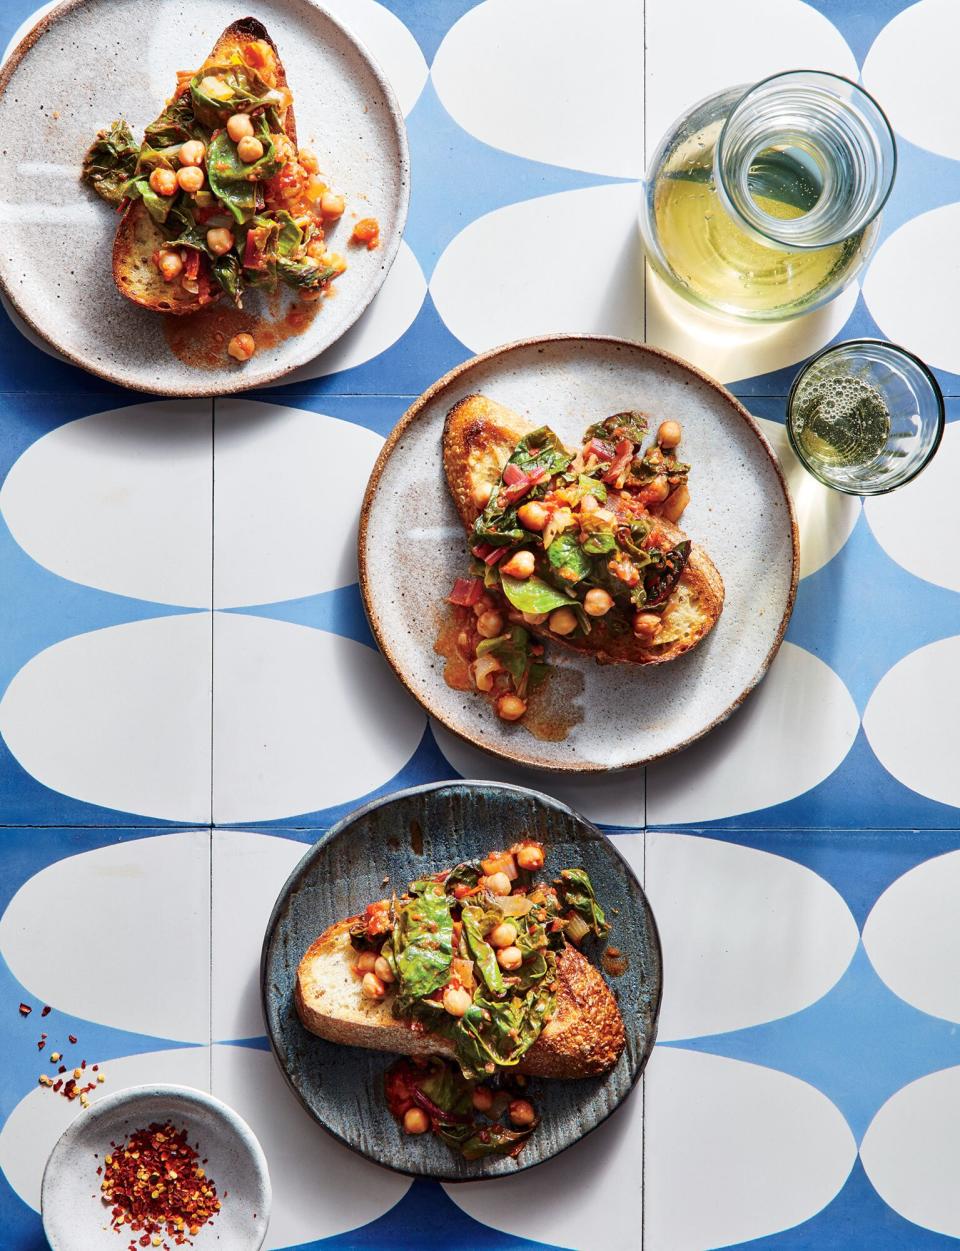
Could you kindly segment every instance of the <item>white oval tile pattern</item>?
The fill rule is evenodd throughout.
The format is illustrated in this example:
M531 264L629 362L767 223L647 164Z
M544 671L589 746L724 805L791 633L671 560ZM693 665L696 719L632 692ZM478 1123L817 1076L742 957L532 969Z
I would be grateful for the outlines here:
M648 1251L694 1251L748 1241L798 1225L823 1209L841 1189L857 1156L854 1138L839 1110L816 1088L781 1072L709 1054L657 1047L647 1069L644 1191L646 1207L644 1245Z
M754 0L723 0L723 4L704 4L702 0L661 0L646 6L647 81L647 130L650 152L665 130L696 101L733 85L754 83L777 72L805 67L831 71L855 80L859 74L856 59L835 25L817 9L801 0L764 0L761 14Z
M771 445L784 471L793 501L800 534L800 578L807 577L828 563L839 551L849 538L861 514L861 501L859 497L846 495L823 486L806 471L791 448L785 426L768 419L755 418Z
M434 720L431 727L436 742L447 762L464 778L492 780L527 787L534 790L548 790L551 795L580 812L590 820L607 826L642 827L644 820L644 772L638 769L594 777L547 776L535 770L524 768L488 754L460 739Z
M639 179L643 173L643 7L616 0L594 0L587 22L579 0L487 0L468 11L448 32L434 59L430 74L444 107L463 129L489 145L529 159L610 176Z
M915 145L951 158L960 158L960 134L955 123L960 103L956 73L957 10L954 0L923 0L904 8L880 31L863 65L862 75L864 84L881 102L895 130Z
M651 833L647 834L645 887L658 922L667 969L658 1032L659 1041L669 1041L746 1028L795 1013L817 1001L841 978L857 947L860 933L848 907L836 890L812 871L785 858L749 848L695 836Z
M382 68L397 96L402 111L406 116L412 110L426 81L429 70L418 43L408 28L390 9L374 0L328 0L324 7L338 20L360 38ZM294 82L294 92L298 89Z
M429 289L442 319L457 338L477 353L504 342L544 333L570 331L604 333L639 339L643 337L643 266L637 223L639 189L634 185L613 185L559 193L513 204L490 213L471 223L450 243L436 264Z
M897 879L878 899L867 918L863 933L864 947L878 975L895 994L924 1013L960 1023L960 979L956 976L960 963L960 927L957 923L957 900L960 896L960 851L955 851L926 861Z
M357 519L364 486L384 440L362 426L311 411L247 400L218 400L216 414L216 523L214 539L214 603L220 608L277 602L316 594L356 582Z
M932 366L960 373L960 339L955 332L955 307L951 296L960 281L960 202L930 210L908 221L882 242L870 265L863 286L864 298L870 312L887 337L904 345Z
M42 784L76 799L143 816L198 824L210 820L210 763L211 620L208 613L152 619L75 636L38 654L14 676L0 704L0 732L17 761Z
M215 617L216 695L214 710L214 819L220 824L284 818L355 800L390 781L414 754L427 722L420 710L395 679L380 655L365 645L309 627L250 616L217 613Z
M957 769L956 736L956 710L960 702L960 637L952 637L935 642L910 653L890 669L875 688L864 713L863 726L871 747L885 769L911 790L942 803L960 807L960 774Z
M0 491L0 509L15 540L33 559L59 576L100 589L153 602L209 608L212 468L210 406L202 401L160 401L120 408L68 422L35 441L14 463Z
M932 535L956 535L960 530L960 495L955 487L960 474L960 421L946 425L941 446L933 460L920 477L891 494L871 498L864 503L866 517L877 540L890 557L909 572L929 582L953 591L960 591L960 546L954 542L917 543L912 527L904 524L904 518L911 515L923 515L925 530Z
M485 1225L519 1238L578 1251L635 1251L640 1246L643 1215L640 1170L643 1135L643 1100L637 1090L623 1106L584 1140L553 1159L516 1177L494 1178L481 1182L444 1186L447 1196L468 1214Z
M765 680L730 720L680 754L647 766L647 819L650 826L718 820L782 803L807 791L825 779L840 765L853 743L860 725L856 707L843 682L824 662L794 644L784 643Z
M187 831L121 842L60 859L27 880L14 896L0 921L0 952L13 974L39 1001L55 1005L59 1011L124 1030L185 1042L205 1042L209 1036L208 939L198 943L198 936L209 935L209 831ZM146 959L143 940L145 923L162 931L163 959ZM109 973L86 976L81 970L104 970L109 965Z
M860 1150L861 1161L872 1184L885 1203L912 1223L955 1238L960 1237L960 1212L955 1165L960 1153L960 1067L952 1067L922 1077L899 1090L880 1108L863 1139Z

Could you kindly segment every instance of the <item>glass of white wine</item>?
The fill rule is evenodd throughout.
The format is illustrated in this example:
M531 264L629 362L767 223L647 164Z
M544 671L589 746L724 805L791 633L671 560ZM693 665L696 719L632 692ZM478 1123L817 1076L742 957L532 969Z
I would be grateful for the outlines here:
M799 70L776 75L750 87L734 87L696 104L664 137L649 165L639 223L649 264L675 291L706 310L749 321L777 321L809 312L836 296L860 271L877 240L880 213L891 189L896 169L896 146L890 125L878 104L858 84L827 72Z
M787 403L787 429L791 446L806 469L825 485L848 494L866 496L886 493L912 480L930 462L941 442L945 421L944 398L934 375L921 360L903 348L882 340L855 339L824 350L809 361L794 380Z

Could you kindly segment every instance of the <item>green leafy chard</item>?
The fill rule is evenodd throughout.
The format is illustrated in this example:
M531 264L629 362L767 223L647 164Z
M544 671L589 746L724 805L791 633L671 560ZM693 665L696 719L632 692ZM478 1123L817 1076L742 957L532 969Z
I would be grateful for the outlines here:
M125 196L125 188L135 170L139 151L126 120L116 121L107 129L98 132L96 139L85 155L82 168L82 178L103 200L112 205L118 205Z
M478 990L467 1013L456 1021L454 1034L458 1058L466 1076L490 1074L499 1069L515 1067L538 1038L547 1020L555 1009L556 997L547 982L539 981L521 994L514 994L505 999L497 999L489 992Z
M584 580L588 577L591 571L591 565L585 550L572 532L566 532L557 536L547 549L547 556L550 564L561 580L572 585Z
M497 962L495 950L483 937L483 923L485 919L483 909L476 906L465 906L462 911L463 929L471 958L476 962L481 978L489 991L501 996L506 990L503 974Z
M609 927L602 909L596 899L590 878L584 869L563 869L556 885L559 894L564 905L582 918L596 937L601 938L608 933Z
M440 882L428 880L411 884L411 898L398 906L393 933L393 951L399 975L398 1004L401 1008L427 998L449 982L453 952L453 921L449 898Z
M574 606L578 603L573 597L558 590L536 575L524 580L501 573L501 583L503 591L510 603L520 611L535 614L550 612L559 607Z
M263 117L257 117L254 134L263 145L263 155L252 163L245 163L240 159L237 146L230 138L226 130L222 130L213 137L207 153L207 169L210 188L219 201L227 208L239 224L247 223L253 218L262 199L258 184L273 176L280 168L275 147Z

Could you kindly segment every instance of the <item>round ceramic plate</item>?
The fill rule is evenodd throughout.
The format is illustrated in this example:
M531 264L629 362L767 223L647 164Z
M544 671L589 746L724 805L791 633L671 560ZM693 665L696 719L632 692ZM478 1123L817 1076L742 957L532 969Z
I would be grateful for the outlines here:
M52 1251L118 1251L129 1243L109 1226L109 1210L100 1202L97 1169L113 1143L122 1144L130 1134L155 1122L170 1120L177 1129L187 1129L189 1142L206 1158L205 1172L214 1181L224 1206L198 1245L214 1242L233 1251L259 1251L266 1237L271 1205L271 1187L265 1156L251 1129L230 1107L202 1091L174 1085L136 1086L101 1098L75 1118L54 1147L44 1171L41 1194L43 1227Z
M372 473L360 516L360 581L367 614L380 647L405 686L433 716L461 738L514 762L557 770L602 771L643 764L687 745L726 718L758 683L779 648L794 602L799 564L797 527L783 474L764 436L742 405L718 383L676 357L640 344L604 337L554 336L507 345L465 362L433 386L405 414L384 447ZM469 570L466 537L447 489L441 462L441 438L446 413L470 393L483 393L537 424L549 424L567 444L578 446L586 425L621 410L644 409L656 422L673 418L684 424L683 459L691 463L691 502L681 522L686 533L710 554L726 585L723 615L706 640L684 657L660 666L599 665L554 645L548 658L562 670L551 677L562 697L564 738L540 741L522 723L503 723L484 698L447 687L434 647L450 587Z
M360 316L384 281L399 246L408 200L408 157L403 119L390 86L363 46L312 0L258 0L255 13L277 46L293 93L299 143L315 152L323 171L347 199L347 213L330 233L333 246L348 257L349 266L304 333L267 348L242 367L226 359L222 368L202 369L186 365L167 347L161 318L120 296L113 281L110 258L117 216L79 181L82 158L97 131L123 115L137 136L157 116L176 85L176 71L202 62L224 29L247 11L231 0L68 0L47 14L12 54L0 78L0 133L5 158L0 165L0 200L4 205L4 245L0 252L0 285L29 326L73 362L112 382L150 392L183 395L221 394L267 383L308 362L338 339ZM347 246L354 213L378 218L382 245L373 251ZM256 315L263 297L254 291L244 303Z
M547 1160L579 1140L607 1118L627 1096L641 1074L654 1041L661 991L661 952L655 921L638 880L611 842L583 818L552 798L523 788L484 782L437 783L403 791L365 806L343 820L306 854L281 892L266 931L260 970L265 1024L277 1060L302 1104L327 1131L369 1159L401 1172L453 1181L512 1174ZM332 1044L307 1032L299 1022L293 999L296 970L303 953L329 924L356 913L385 894L384 880L400 892L412 880L509 844L525 833L543 842L547 850L546 874L567 867L585 867L612 926L608 942L621 950L626 969L608 980L618 1000L626 1031L626 1047L614 1069L604 1077L574 1081L537 1080L530 1087L543 1121L516 1160L497 1158L468 1163L433 1136L405 1137L385 1104L382 1077L394 1058L383 1053ZM583 950L596 964L604 948L590 939Z

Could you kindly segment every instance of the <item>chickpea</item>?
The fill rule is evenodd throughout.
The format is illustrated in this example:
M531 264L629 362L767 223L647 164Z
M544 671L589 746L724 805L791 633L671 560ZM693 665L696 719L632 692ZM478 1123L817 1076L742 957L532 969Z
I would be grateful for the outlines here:
M519 867L529 871L536 871L543 867L544 861L544 853L541 847L532 844L521 846L516 853L516 859Z
M515 721L523 717L527 709L527 703L520 697L511 693L504 693L498 698L496 709L498 716L505 721Z
M320 203L320 209L322 214L325 219L332 220L339 219L345 210L345 202L344 197L334 192L328 190L321 196Z
M634 618L633 629L635 635L641 643L651 644L661 629L661 619L657 614L648 612L638 612Z
M417 1135L427 1132L430 1126L429 1118L422 1108L412 1106L404 1114L402 1123L404 1132L413 1135Z
M240 140L247 137L252 137L254 133L253 123L249 115L244 113L238 113L233 115L228 119L226 127L229 138L235 143L239 144Z
M165 281L170 282L179 276L183 269L183 262L177 251L161 250L156 254L156 264Z
M443 1006L447 1013L455 1017L463 1017L469 1009L472 1003L472 997L466 989L459 987L448 986L443 995Z
M477 601L472 608L477 619L494 608L494 604L491 598L485 594L481 594Z
M519 507L517 515L522 526L529 530L539 532L544 529L549 519L549 512L542 504L536 501L531 501Z
M500 967L507 971L512 971L518 969L522 963L523 958L522 953L518 947L512 945L497 950L497 960Z
M643 498L646 503L653 504L658 504L664 502L670 493L670 487L666 476L660 475L653 480L644 490L643 494Z
M527 550L520 550L501 566L503 572L512 577L525 580L533 574L535 567L535 558L532 552Z
M240 160L246 164L251 164L263 157L264 149L262 142L254 136L245 136L237 143L237 152Z
M509 1119L515 1127L527 1127L533 1125L536 1120L536 1113L534 1108L528 1100L522 1099L515 1099L509 1104L508 1111Z
M510 880L504 872L497 872L484 878L483 881L488 891L492 894L498 896L508 896L511 892L511 885Z
M578 623L576 615L571 608L562 607L553 611L549 617L548 625L551 632L563 636L570 635L577 627Z
M395 982L395 977L390 965L386 958L382 956L377 956L375 962L373 971L380 980L385 984L389 984Z
M524 621L529 624L534 625L542 625L547 619L549 614L545 613L531 613L525 612L521 614Z
M657 441L660 446L667 449L671 449L675 447L680 443L682 436L682 428L679 422L671 420L662 423L659 427L657 437Z
M493 483L480 483L473 489L473 501L476 508L483 510L489 501L493 490Z
M486 611L478 617L476 627L479 634L486 639L495 638L502 633L504 624L502 615L496 611Z
M178 157L181 166L200 166L203 162L206 152L206 148L202 141L196 140L188 140L181 147Z
M371 951L366 951L360 953L356 961L355 968L358 973L363 974L374 971L377 958L376 953Z
M516 926L510 922L504 921L497 925L488 936L488 940L494 948L504 948L513 946L516 942L517 934Z
M180 188L188 194L194 194L204 186L205 176L203 170L197 166L182 166L176 174L176 180Z
M375 1001L380 1001L385 997L386 989L382 981L372 972L368 972L364 974L362 981L362 991L365 996Z
M592 588L586 593L583 606L588 615L595 617L604 616L613 606L613 598L607 591L601 588Z
M234 236L231 230L225 227L216 227L208 230L206 234L206 242L211 252L216 256L222 256L231 250L234 245Z
M494 1097L492 1090L488 1087L483 1085L479 1085L474 1088L472 1095L472 1101L474 1109L482 1113L488 1113L492 1108Z
M251 335L246 333L241 333L234 336L229 342L227 350L229 355L238 361L243 362L248 360L253 356L256 349L255 341Z
M172 170L158 166L151 173L149 179L149 185L156 194L164 196L172 196L177 192L178 179L177 174Z

